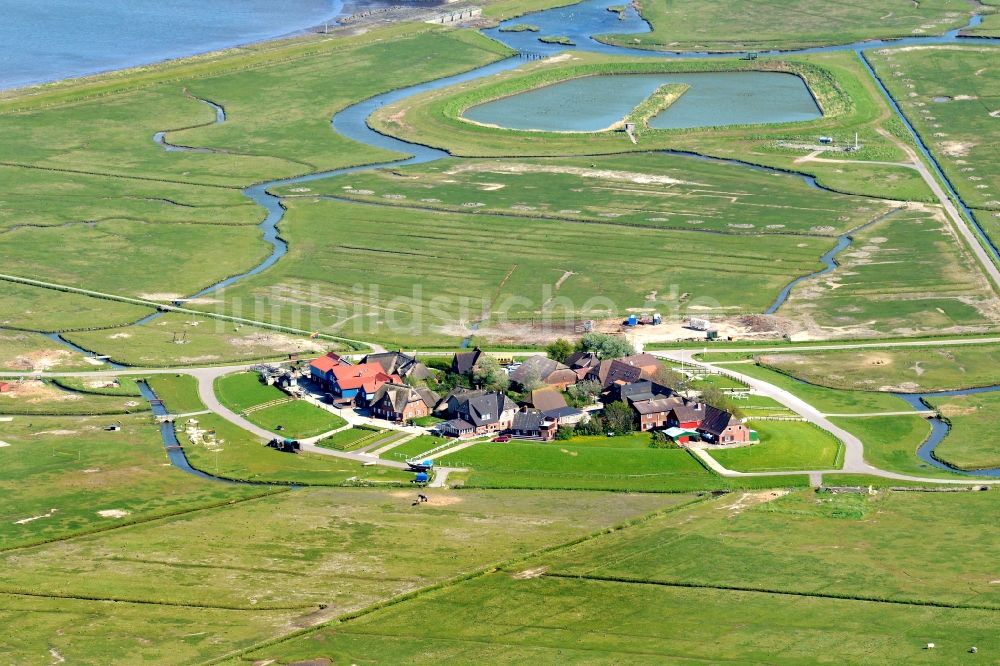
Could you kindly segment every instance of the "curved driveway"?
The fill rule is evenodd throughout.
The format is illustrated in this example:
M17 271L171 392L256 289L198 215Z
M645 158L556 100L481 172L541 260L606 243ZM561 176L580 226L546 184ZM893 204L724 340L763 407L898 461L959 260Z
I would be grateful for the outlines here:
M971 478L962 479L918 477L880 469L869 464L864 459L864 445L859 438L833 423L814 407L788 391L761 380L724 368L691 359L687 350L679 352L650 352L655 355L689 365L697 366L735 379L782 404L812 423L834 435L845 445L844 463L842 469L810 470L771 472L739 472L726 469L705 452L695 451L701 459L720 475L730 477L773 476L796 474L809 474L814 477L829 473L847 473L864 474L903 481L957 484L997 484L1000 480Z

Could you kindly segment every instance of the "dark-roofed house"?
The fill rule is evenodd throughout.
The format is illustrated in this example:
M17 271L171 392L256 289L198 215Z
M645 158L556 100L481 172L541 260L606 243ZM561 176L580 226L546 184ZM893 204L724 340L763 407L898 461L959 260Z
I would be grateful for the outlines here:
M706 415L706 406L700 402L680 400L678 399L671 411L668 421L668 426L689 429L698 429Z
M475 429L473 425L459 418L456 418L437 425L438 430L445 436L460 438L473 436L475 433Z
M662 366L661 362L655 357L649 354L638 354L638 355L602 361L597 365L590 368L587 378L598 381L605 389L616 383L632 383L645 379L652 379Z
M592 369L600 365L600 360L596 353L592 352L582 352L573 353L565 360L565 364L573 370L577 374L578 380L584 380L588 375Z
M387 383L382 385L375 395L372 401L372 413L374 417L402 423L428 415L440 398L434 392L427 389L417 389L404 384Z
M472 398L481 396L486 394L484 390L457 387L449 392L438 404L434 410L436 414L448 416L459 413L459 407Z
M430 371L427 366L420 362L415 357L400 351L392 351L370 354L362 358L362 363L378 363L383 369L386 374L399 376L404 379L425 380L430 376Z
M556 421L557 426L574 426L589 419L588 412L569 406L551 410L544 410L543 414L548 418Z
M536 409L516 412L510 430L513 437L537 439L548 441L554 439L558 426L557 422Z
M565 407L568 403L562 393L555 389L550 387L538 389L531 391L531 406L544 412Z
M673 390L666 386L647 380L643 380L627 384L613 384L604 395L604 402L608 403L622 401L627 403L638 402L663 397L669 397L674 394Z
M452 373L470 376L485 354L477 346L473 350L466 352L459 352L454 355L451 369Z
M675 398L655 398L631 403L633 409L639 417L639 428L642 432L667 427L670 415L680 401Z
M718 444L725 444L744 443L750 441L751 437L749 428L738 418L726 411L709 405L705 407L705 416L697 430L703 440Z
M527 358L510 376L511 382L522 388L536 379L547 385L562 389L574 384L579 380L577 374L567 366L543 355L536 355Z
M478 435L504 431L510 428L512 422L517 409L517 405L504 394L499 392L485 393L481 391L469 391L456 395L454 391L443 403L448 406L446 412L448 417L461 420L473 426L473 434Z

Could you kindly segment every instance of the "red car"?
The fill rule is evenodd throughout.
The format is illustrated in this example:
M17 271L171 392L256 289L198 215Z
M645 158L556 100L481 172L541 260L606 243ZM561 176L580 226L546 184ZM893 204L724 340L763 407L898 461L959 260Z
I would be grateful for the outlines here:
M511 439L512 438L508 435L503 435L493 438L493 442L501 443L505 443L510 441Z

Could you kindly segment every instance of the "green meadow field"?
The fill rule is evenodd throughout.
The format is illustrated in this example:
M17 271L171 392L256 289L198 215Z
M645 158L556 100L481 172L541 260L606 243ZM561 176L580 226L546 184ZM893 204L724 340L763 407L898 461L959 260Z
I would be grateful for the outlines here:
M866 3L825 3L821 5L803 0L771 0L759 1L739 0L723 5L706 4L692 0L676 0L671 2L646 2L641 5L641 14L652 26L651 32L634 35L604 35L601 41L624 46L673 51L730 51L786 50L815 45L833 45L878 38L896 38L927 34L939 34L965 25L971 16L969 5L959 0L930 0L914 4L898 0L878 0Z
M935 457L961 469L975 470L1000 467L1000 446L991 434L998 423L998 408L1000 408L1000 393L986 393L975 395L933 398L927 401L930 406L938 410L950 425L949 433L945 438L934 450Z
M971 48L962 46L949 45L942 47L876 51L868 55L881 78L941 165L948 178L996 243L1000 237L1000 160L996 148L1000 135L996 111L1000 110L1000 87L995 64L1000 52L996 47Z
M246 654L240 663L271 659L292 664L325 658L345 662L418 663L430 658L459 662L483 660L652 663L683 660L716 663L815 663L818 656L843 663L936 663L962 660L973 645L984 654L1000 648L992 628L998 612L996 594L987 583L993 574L989 546L999 535L987 517L997 502L992 493L925 494L881 491L875 496L824 496L802 491L790 493L741 493L683 508L528 559L476 578L427 593ZM928 522L946 513L948 523L937 523L950 540L946 546L923 536ZM979 541L984 546L968 558L963 539ZM834 533L836 540L816 538Z
M781 354L766 353L758 357L762 365L811 383L839 389L888 392L892 391L913 393L952 390L1000 384L1000 347L992 343L934 348L894 348L853 351L822 351Z
M0 648L3 659L46 658L52 648L69 661L89 663L132 663L136 660L169 664L215 659L375 603L525 556L684 502L689 496L634 495L512 492L429 492L429 503L412 508L414 493L388 490L303 489L46 546L0 555L9 573L0 588L5 603L0 615L7 621L27 614L17 633Z
M99 349L117 362L139 367L170 367L232 363L260 360L286 360L290 354L317 356L339 347L336 343L316 340L263 328L185 314L166 313L146 324L98 330L66 333L64 338L86 349ZM242 313L252 317L254 313Z
M283 232L291 242L288 256L272 269L220 293L227 305L252 302L277 317L290 318L308 297L311 315L323 332L402 345L455 345L471 332L470 323L491 317L490 326L511 322L527 322L543 315L557 321L624 316L628 308L661 306L732 314L763 311L782 287L794 278L820 269L817 257L831 246L832 238L809 236L751 236L641 227L621 227L611 223L576 224L558 220L496 216L411 209L403 216L397 208L326 200L290 200Z

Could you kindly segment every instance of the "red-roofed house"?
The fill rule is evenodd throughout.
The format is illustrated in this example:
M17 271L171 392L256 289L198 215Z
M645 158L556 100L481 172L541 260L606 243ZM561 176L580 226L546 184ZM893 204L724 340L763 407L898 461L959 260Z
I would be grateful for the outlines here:
M336 402L340 404L367 404L384 384L390 382L402 384L402 379L396 375L390 375L385 373L381 365L377 363L365 363L357 365L349 365L343 364L334 366L331 370L332 380L330 388Z
M310 364L310 378L315 382L328 390L332 389L333 381L333 368L343 365L351 365L349 361L344 359L334 352L331 352L326 355L313 360Z

